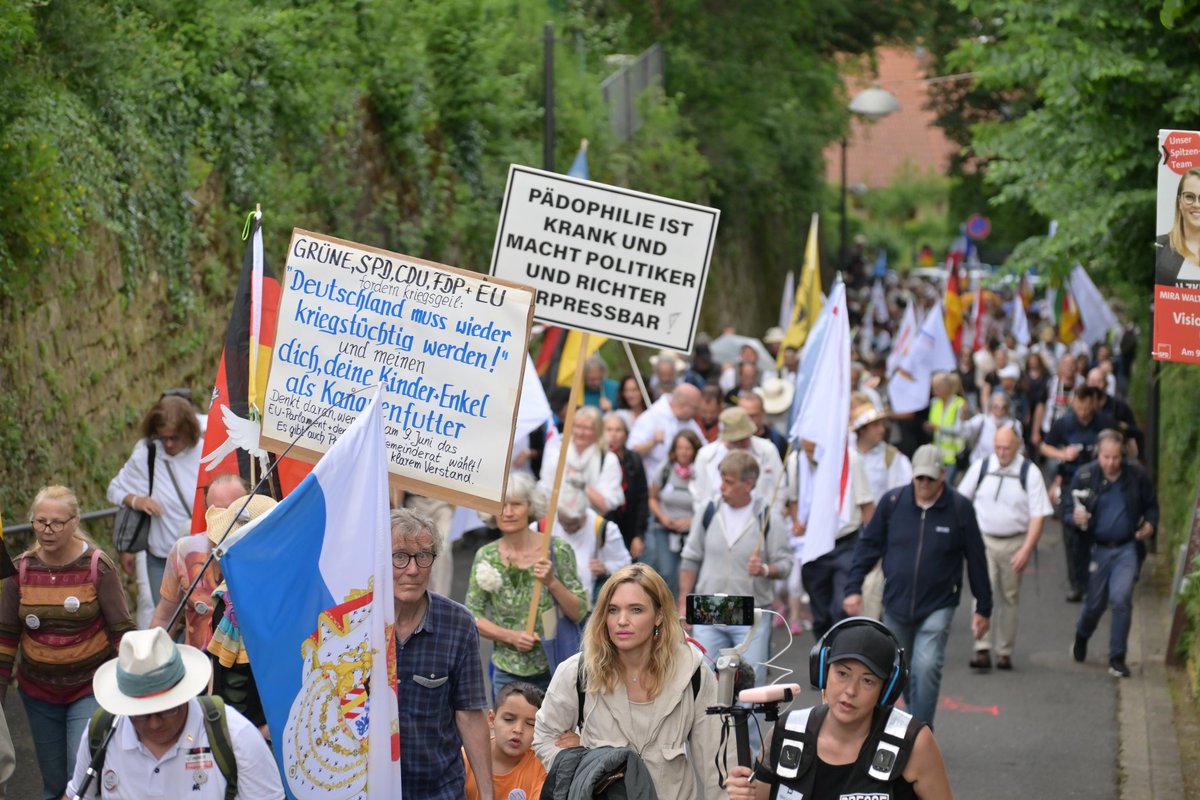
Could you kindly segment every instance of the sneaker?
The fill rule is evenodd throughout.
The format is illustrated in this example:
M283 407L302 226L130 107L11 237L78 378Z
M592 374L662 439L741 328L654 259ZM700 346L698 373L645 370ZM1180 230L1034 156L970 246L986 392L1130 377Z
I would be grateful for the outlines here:
M809 630L810 625L807 620L796 620L791 623L789 630L794 635L799 635Z
M1087 638L1076 633L1071 652L1073 657L1076 662L1081 663L1086 660L1087 652Z
M1131 672L1123 659L1114 659L1109 660L1109 672L1111 676L1122 678L1131 678Z

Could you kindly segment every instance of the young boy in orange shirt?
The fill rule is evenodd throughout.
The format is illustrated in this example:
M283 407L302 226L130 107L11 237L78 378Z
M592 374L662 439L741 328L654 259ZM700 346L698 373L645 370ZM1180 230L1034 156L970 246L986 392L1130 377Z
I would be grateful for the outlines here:
M492 769L495 800L538 800L547 774L544 766L531 748L536 714L544 699L544 691L527 683L515 682L502 687L497 697L495 709L488 712L489 723L493 732L491 744ZM480 800L475 777L464 755L467 771L465 788L467 800Z

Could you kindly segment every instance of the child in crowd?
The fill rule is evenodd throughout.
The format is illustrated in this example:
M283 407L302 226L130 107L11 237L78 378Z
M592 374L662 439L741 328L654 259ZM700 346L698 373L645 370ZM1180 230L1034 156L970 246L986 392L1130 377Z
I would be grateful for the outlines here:
M497 695L495 709L487 713L493 733L491 747L492 769L495 800L535 800L540 796L546 776L545 767L531 748L536 715L544 699L544 691L528 683L515 682L503 686ZM479 800L480 795L470 763L466 762L467 771L465 788L467 800Z

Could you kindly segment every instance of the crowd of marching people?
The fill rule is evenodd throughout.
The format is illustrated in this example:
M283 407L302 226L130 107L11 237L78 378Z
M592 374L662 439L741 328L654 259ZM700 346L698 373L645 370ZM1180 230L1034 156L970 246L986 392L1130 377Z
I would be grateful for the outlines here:
M1061 522L1069 579L1065 601L1082 604L1070 651L1082 662L1101 614L1112 610L1108 668L1124 678L1133 584L1159 516L1154 491L1139 464L1142 435L1122 393L1128 385L1134 330L1086 343L1012 288L986 292L954 367L932 375L927 409L899 414L888 403L905 308L917 319L940 310L938 290L926 282L888 277L849 286L849 307L857 332L850 375L844 499L828 551L806 562L803 544L818 505L842 502L813 490L822 451L791 429L805 350L778 327L758 339L727 330L699 340L690 358L664 351L653 357L649 374L610 377L607 362L595 355L582 364L583 401L565 437L566 391L549 391L555 423L516 443L504 508L489 519L470 563L452 561L451 507L428 498L396 497L391 526L404 791L414 798L566 796L574 782L622 772L625 783L689 797L767 797L773 784L820 798L834 790L892 790L891 797L950 797L949 781L932 733L946 646L965 575L972 598L973 670L1021 668L1016 645L1021 577L1035 560L1046 520ZM88 782L90 797L283 797L255 674L239 632L237 604L208 555L223 536L275 507L237 475L218 475L202 495L208 536L191 536L204 422L184 392L168 392L146 413L131 456L107 489L129 537L114 561L84 532L72 490L47 485L29 509L36 544L18 557L0 596L0 700L14 682L30 722L46 799L74 796ZM768 682L772 626L813 635L820 657L810 675L824 702L802 720L765 738L759 768L718 769L724 723L704 710L718 702L717 652L740 645L759 685ZM750 596L768 624L684 624L691 594ZM884 776L854 767L879 741L885 724L904 754ZM781 768L792 734L814 754ZM468 577L465 597L449 598L456 569ZM550 497L557 501L548 550L543 544Z

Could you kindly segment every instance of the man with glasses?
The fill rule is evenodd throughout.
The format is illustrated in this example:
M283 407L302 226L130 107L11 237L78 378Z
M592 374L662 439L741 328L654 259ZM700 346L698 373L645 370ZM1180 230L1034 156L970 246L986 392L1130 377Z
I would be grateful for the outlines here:
M489 734L485 708L489 708L480 659L478 634L474 618L464 606L442 595L428 590L431 569L444 544L433 521L406 508L391 512L394 603L400 739L403 744L402 779L405 795L436 800L464 797L465 769L460 751L464 751L474 773L482 800L493 799Z
M903 697L912 715L932 726L938 698L945 649L955 611L960 600L964 559L975 605L971 626L976 640L983 638L989 628L992 600L985 550L973 507L967 499L945 484L942 452L937 445L925 445L917 449L912 460L913 484L887 492L859 538L847 583L844 610L849 617L862 614L862 581L870 569L882 557L884 574L884 624L896 635L909 659L911 676Z

